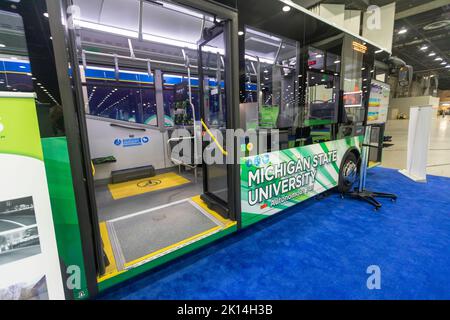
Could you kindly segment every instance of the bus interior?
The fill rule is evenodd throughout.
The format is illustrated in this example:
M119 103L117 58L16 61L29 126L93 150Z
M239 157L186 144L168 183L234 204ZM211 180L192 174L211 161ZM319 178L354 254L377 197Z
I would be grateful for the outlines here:
M202 146L198 135L203 126L209 130L226 130L228 112L226 68L226 28L219 17L168 2L110 1L77 0L73 2L81 9L75 32L85 115L90 158L92 162L96 203L106 267L105 275L110 276L149 262L236 225L227 209L228 193L227 166L219 164L204 167L201 160ZM200 196L204 194L204 179L208 180L208 195L217 198L224 210L211 210ZM189 152L171 152L176 148L187 144Z

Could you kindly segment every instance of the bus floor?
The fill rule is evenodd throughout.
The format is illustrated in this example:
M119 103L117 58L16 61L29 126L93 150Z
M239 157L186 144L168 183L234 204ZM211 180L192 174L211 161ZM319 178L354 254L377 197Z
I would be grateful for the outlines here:
M200 199L202 192L202 179L200 173L196 183L192 173L183 171L179 172L177 168L160 172L154 177L113 185L100 185L96 187L97 208L104 251L110 263L106 269L106 274L100 281L159 258L223 230L233 225L232 221L224 219L218 214L210 210ZM146 192L141 191L137 185L147 188Z
M203 189L202 182L202 175L200 169L197 183L194 182L194 175L190 172L184 171L178 172L178 167L173 168L157 172L157 176L147 179L142 179L136 180L136 184L148 180L158 180L158 176L171 173L186 179L186 183L173 184L167 188L151 191L151 186L149 186L150 191L130 196L124 197L115 200L107 184L103 184L96 186L96 193L97 209L100 222L114 219L152 208L157 207L188 198L201 194ZM127 183L134 183L132 181Z

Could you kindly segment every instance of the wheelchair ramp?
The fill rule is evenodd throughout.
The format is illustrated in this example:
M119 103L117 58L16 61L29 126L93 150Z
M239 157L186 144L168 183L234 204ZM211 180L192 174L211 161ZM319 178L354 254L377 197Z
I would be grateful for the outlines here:
M107 227L117 265L118 271L133 268L207 237L223 229L225 225L207 212L196 203L190 199L186 199L168 205L155 208L119 218L107 222Z

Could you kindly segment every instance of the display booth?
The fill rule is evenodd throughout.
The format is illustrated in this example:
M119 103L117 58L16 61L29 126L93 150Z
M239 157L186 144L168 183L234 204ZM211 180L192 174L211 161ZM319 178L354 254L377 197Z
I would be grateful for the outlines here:
M22 61L28 72L14 71L13 66L3 63L3 71L13 86L0 86L2 92L24 91L12 80L18 73L30 82L30 91L38 90L52 105L37 104L47 179L52 182L50 197L59 254L64 278L73 276L73 265L78 267L80 280L74 287L66 288L66 297L79 299L94 296L106 289L265 219L331 189L348 192L356 181L366 123L373 120L371 87L375 60L388 56L368 41L330 25L294 3L290 11L283 11L283 1L271 1L263 6L256 0L237 1L234 9L216 1L65 0L61 1L37 1L32 4L2 7L0 13L24 20L24 43L32 41L34 25L41 24L49 52L44 63L32 54ZM37 45L30 44L32 53L37 52Z
M387 120L389 105L391 91L390 89L390 85L384 82L374 79L371 83L370 97L369 100L368 117L367 124L371 126L370 147L368 160L369 162L369 167L374 167L380 165L382 161L383 148L388 145L384 144L388 138L385 138L385 129ZM375 67L375 72L378 70Z

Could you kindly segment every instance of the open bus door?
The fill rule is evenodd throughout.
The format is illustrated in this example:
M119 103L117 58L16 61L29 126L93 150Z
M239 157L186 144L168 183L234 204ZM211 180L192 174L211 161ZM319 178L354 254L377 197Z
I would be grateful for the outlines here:
M202 134L203 140L202 144L204 191L202 198L210 208L221 214L224 218L236 220L236 190L233 186L236 181L236 171L238 172L238 166L234 164L227 164L228 154L235 151L234 146L228 146L226 140L226 129L234 129L237 122L233 117L239 112L233 112L232 107L234 106L231 87L232 83L232 75L230 41L231 43L230 30L231 25L229 21L218 22L212 27L203 31L203 38L199 46L199 78Z

